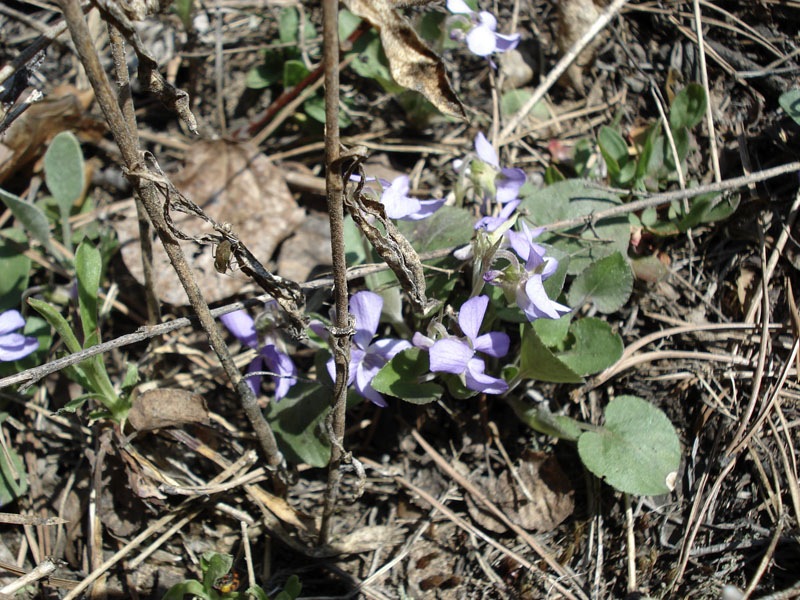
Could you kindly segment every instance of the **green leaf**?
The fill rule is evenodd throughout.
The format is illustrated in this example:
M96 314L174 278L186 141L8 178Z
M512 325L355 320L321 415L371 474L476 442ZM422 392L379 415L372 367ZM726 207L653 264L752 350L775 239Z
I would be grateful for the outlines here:
M28 491L28 484L27 475L22 461L13 448L8 445L0 451L0 473L2 473L2 478L0 478L0 506L4 506L23 496ZM4 412L0 414L0 424L8 417L8 413Z
M707 103L705 92L702 86L696 83L690 83L676 95L670 108L669 123L673 134L678 130L684 127L690 129L698 125L705 115Z
M15 218L19 220L31 236L42 244L52 256L62 258L61 254L56 252L51 242L50 226L46 216L38 207L0 188L0 198L13 214Z
M575 442L582 433L577 421L565 416L552 414L544 403L538 406L530 406L519 397L509 396L505 400L510 404L516 415L521 421L533 429L550 436Z
M203 575L203 587L207 590L211 590L218 579L230 572L233 562L233 558L231 555L211 551L204 553L201 557L200 564Z
M315 383L306 383L300 382L290 388L289 393L279 402L271 402L265 412L265 416L273 429L280 448L288 460L297 463L303 462L314 467L325 467L330 459L330 448L327 438L323 433L322 425L330 407L330 391Z
M779 104L794 121L800 126L800 89L795 88L782 94L779 98Z
M588 188L579 180L570 179L532 192L523 199L518 211L527 210L530 214L528 220L536 226L577 217L585 217L621 204L618 197L604 191ZM625 215L597 221L591 229L581 225L557 233L545 232L537 239L538 243L549 244L563 252L571 258L568 267L568 274L578 274L595 261L611 254L616 251L627 252L630 233L630 226Z
M623 342L619 335L613 331L610 324L598 318L583 318L573 323L569 330L574 339L572 347L567 351L557 355L559 359L569 366L577 373L583 376L599 372L612 365L621 357L623 350Z
M276 596L274 600L295 600L300 595L302 588L302 584L301 584L298 576L293 574L288 578L283 590Z
M590 300L594 302L600 312L605 313L611 313L622 307L632 293L633 277L629 264L618 251L613 254L598 261L588 267L574 280L568 295L568 304L573 307L577 307L584 302Z
M69 352L74 353L78 352L82 349L72 329L66 320L54 307L43 301L33 298L29 298L27 303L31 306L44 317L47 321L56 331L64 342Z
M246 75L245 86L251 89L264 89L280 81L282 77L283 70L280 66L282 59L279 53L273 51L267 53L265 62L250 70Z
M84 188L84 162L80 145L76 137L70 132L64 131L54 137L44 157L44 169L47 186L62 208L62 213L68 214L71 207L81 196Z
M245 595L252 595L256 597L256 600L270 600L266 593L261 587L257 585L252 585L245 591ZM276 600L280 597L280 593L274 598Z
M398 229L408 240L418 253L422 253L465 244L471 240L474 233L474 219L466 209L450 206L443 206L430 217L417 221L397 221L396 225Z
M164 596L162 600L183 600L185 595L191 595L202 599L203 600L212 600L212 598L201 582L196 580L189 580L176 584L170 588Z
M675 147L679 162L682 164L689 152L690 141L689 130L686 128L679 128L673 132L673 138L675 143ZM669 171L676 171L674 156L671 148L667 143L667 148L665 149L664 164Z
M515 114L522 108L532 95L532 91L525 89L516 89L505 92L502 96L500 103L501 114L505 117L509 117ZM534 105L528 114L541 121L547 120L550 116L545 101L541 100Z
M568 313L557 319L552 319L540 318L532 322L532 325L540 339L545 346L552 347L561 343L566 337L569 331L569 327L572 317L572 313Z
M680 463L681 451L679 439L667 416L660 410L641 398L634 396L619 396L610 402L605 413L605 425L599 432L583 432L578 441L578 451L583 463L592 473L620 491L640 495L658 495L672 491L672 483Z
M345 216L343 223L343 235L345 247L345 256L348 267L359 265L367 262L367 253L362 242L361 232L359 228L355 223L349 214Z
M83 327L85 345L89 342L89 338L97 329L97 314L98 292L101 274L101 257L99 252L88 240L84 239L76 250L75 263L78 283L79 305L79 310Z
M611 127L603 126L598 134L598 144L604 157L608 156L612 158L615 164L620 167L629 161L629 157L627 145L625 141L617 130Z
M298 41L299 14L297 8L293 6L282 8L279 18L279 38L280 42L285 44L294 43Z
M305 78L310 72L301 60L288 60L284 63L283 76L283 86L287 89L292 88Z
M28 240L24 230L9 228L0 231L0 263L3 267L3 275L0 279L0 312L19 307L23 293L28 287L31 268L31 259L24 255L21 250L27 248Z
M361 18L357 16L347 9L343 8L339 11L338 20L338 31L340 40L344 40L350 36L354 32L361 22Z
M325 123L325 101L322 96L316 95L310 98L303 103L303 109L306 114L313 119L321 123ZM343 129L351 125L352 120L346 111L340 110L338 116L339 127Z
M540 339L535 329L531 327L526 327L522 340L522 345L520 353L520 377L557 383L581 383L583 379L549 350Z
M642 151L637 160L636 164L635 179L640 180L661 166L660 165L653 162L655 152L655 143L661 128L661 122L656 120L648 129L643 146Z
M395 355L377 374L371 383L376 391L394 396L413 404L426 404L438 400L442 395L444 390L441 386L430 382L420 383L419 378L430 371L428 353L417 348L409 348Z

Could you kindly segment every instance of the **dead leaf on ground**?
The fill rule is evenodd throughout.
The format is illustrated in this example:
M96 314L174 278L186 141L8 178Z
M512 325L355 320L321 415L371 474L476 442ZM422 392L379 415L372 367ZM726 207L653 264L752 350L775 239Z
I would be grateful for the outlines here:
M379 30L381 41L389 63L391 74L396 83L408 89L421 93L444 114L466 119L466 111L451 86L443 62L439 56L428 47L398 8L412 4L424 4L431 0L418 0L413 2L398 0L344 0L344 3L351 12L368 21Z
M187 160L184 169L171 178L177 188L202 208L214 221L231 223L233 232L265 264L277 247L305 219L305 212L298 207L278 167L256 148L248 144L218 140L197 142L186 152ZM182 240L181 245L201 290L208 302L215 302L240 293L250 282L241 272L220 275L215 268L213 248ZM123 220L114 224L120 239L124 263L138 282L144 283L135 207L132 202ZM154 242L155 290L161 301L176 305L187 304L186 295L160 243ZM211 233L210 227L196 217L175 212L171 215L177 228L188 234Z
M529 499L516 480L508 470L503 472L492 487L481 489L487 498L492 502L514 523L527 530L538 531L552 531L574 511L573 489L556 458L541 452L527 452L516 471L530 495ZM467 504L470 514L481 526L498 533L506 532L506 526L468 495Z
M184 425L188 423L209 423L209 415L204 398L200 395L183 389L173 388L162 388L139 393L135 390L133 394L132 406L128 414L128 420L137 432Z
M12 123L0 142L0 185L21 171L29 167L44 155L50 142L55 135L66 130L74 131L79 137L97 141L104 135L106 128L102 122L88 116L87 111L95 96L91 90L81 91L70 84L56 87L51 94L42 100L32 105L17 119Z

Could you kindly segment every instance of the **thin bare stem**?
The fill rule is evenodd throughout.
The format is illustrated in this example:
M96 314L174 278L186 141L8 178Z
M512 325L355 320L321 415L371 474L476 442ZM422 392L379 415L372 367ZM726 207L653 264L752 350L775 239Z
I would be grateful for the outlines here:
M283 460L274 436L261 411L252 392L236 366L193 276L178 242L171 235L165 221L157 190L153 182L145 178L129 177L137 195L141 198L149 217L182 284L214 351L217 355L226 374L232 382L240 397L243 409L251 424L270 465L277 467ZM103 70L78 0L61 0L61 6L79 57L116 142L120 149L127 171L132 172L141 167L137 147L129 131L122 112L115 98L106 74Z
M327 543L331 530L331 519L335 506L340 478L340 469L344 453L343 444L348 373L350 350L350 336L352 332L348 310L348 287L347 283L343 226L343 180L339 163L340 147L338 119L339 81L338 0L323 0L323 35L325 82L326 127L325 136L326 164L326 192L330 226L332 259L335 293L336 319L330 336L335 366L335 379L331 410L328 419L328 433L331 438L331 456L319 538L321 544Z

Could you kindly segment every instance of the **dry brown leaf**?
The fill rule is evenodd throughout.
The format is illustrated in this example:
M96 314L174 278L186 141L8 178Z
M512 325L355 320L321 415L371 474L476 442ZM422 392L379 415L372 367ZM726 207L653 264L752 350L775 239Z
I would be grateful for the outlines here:
M144 431L179 426L189 423L209 423L209 415L204 398L198 394L183 389L173 388L162 388L144 392L140 394L135 389L132 398L132 406L128 414L128 420L135 430Z
M198 142L186 153L187 161L183 170L173 177L174 183L183 194L195 202L215 221L231 223L232 229L256 257L266 262L283 239L292 233L305 217L305 212L297 206L284 180L280 169L256 148L248 144L219 140ZM249 282L242 273L219 274L214 265L215 255L209 247L182 240L181 245L206 301L214 302L240 293ZM154 244L154 269L156 293L162 301L177 305L187 304L186 295L159 242ZM140 283L144 282L135 209L132 202L124 220L114 224L119 236L125 265ZM176 226L186 233L209 233L212 229L195 217L177 213L172 216Z
M368 21L379 30L381 41L390 66L390 72L396 83L408 89L421 93L444 114L466 119L466 111L451 87L442 59L427 46L407 20L395 7L425 4L430 0L342 0L348 9L358 16Z
M493 502L511 521L528 530L541 531L550 531L554 529L574 511L573 489L555 457L539 452L527 452L516 471L531 496L531 500L526 496L518 482L509 471L504 471L497 480L495 485L483 490L489 500ZM506 531L506 526L468 496L467 503L471 516L481 525L489 530L501 533Z
M32 105L17 119L9 127L0 144L0 186L12 176L27 168L44 154L52 138L62 131L73 130L81 138L88 138L97 141L104 135L105 127L101 122L85 115L94 98L93 91L80 91L73 86L66 85L58 87L46 98Z
M558 0L558 15L557 44L562 54L569 50L599 18L601 11L596 1L590 0ZM598 34L578 56L574 62L567 68L566 76L569 82L575 90L582 94L586 91L583 81L583 72L593 62L595 51L602 40L602 36Z

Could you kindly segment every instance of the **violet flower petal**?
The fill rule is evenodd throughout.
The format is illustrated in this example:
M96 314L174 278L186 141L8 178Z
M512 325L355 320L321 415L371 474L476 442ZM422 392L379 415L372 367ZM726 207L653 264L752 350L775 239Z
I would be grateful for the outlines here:
M297 383L297 369L292 360L288 355L280 351L274 345L267 345L262 350L262 354L267 365L268 369L281 377L274 377L276 387L275 392L275 400L278 401L286 395L291 387Z
M356 373L365 355L365 351L351 345L350 360L348 368L348 377L347 386L351 385L355 379ZM335 366L335 362L332 356L326 363L326 368L330 377L331 381L335 382L336 377Z
M233 335L243 344L251 348L256 348L258 344L257 335L254 325L254 321L245 310L239 310L220 316L220 320Z
M490 332L477 337L473 342L473 350L480 351L494 357L502 357L507 354L510 344L510 339L508 335L502 332Z
M504 380L485 375L484 373L485 365L482 359L474 358L469 361L465 375L465 379L466 387L473 390L489 394L500 394L505 393L508 389L508 385Z
M476 230L482 228L488 232L493 232L508 220L521 202L519 198L505 204L498 215L499 216L490 216L484 217L477 221L475 227Z
M527 177L524 171L519 168L503 168L495 181L496 191L496 199L498 203L504 204L517 198L520 190L526 181Z
M479 132L476 137L474 144L476 153L482 161L496 168L499 168L499 163L497 154L494 148L483 133Z
M14 309L8 310L0 314L0 334L6 334L21 328L26 324L20 312Z
M381 358L385 363L392 359L395 355L404 350L412 347L411 343L405 340L390 338L377 340L370 345L367 351L367 357L377 356Z
M246 377L246 383L256 397L260 396L260 391L261 375L254 375ZM259 354L253 360L248 367L247 372L249 373L263 370L263 356Z
M356 346L364 350L368 347L371 340L377 331L383 304L383 298L377 294L369 291L361 291L352 296L350 302L350 310L355 317L356 321L356 330L353 340Z
M444 372L456 374L461 374L466 370L468 361L472 358L474 352L466 343L450 338L437 340L429 350L429 359L431 372Z
M447 9L451 12L455 14L472 14L474 11L468 6L464 0L447 0Z
M497 45L495 32L485 25L479 25L471 30L467 35L466 39L469 50L474 54L481 57L487 57L495 51Z
M458 320L459 325L463 333L473 342L477 338L489 301L488 296L482 295L470 299L463 303L459 311Z
M491 13L487 11L480 11L478 14L478 18L482 26L487 27L490 31L495 32L497 25L497 20L495 16Z
M414 347L425 350L429 349L434 343L433 339L419 332L415 332L411 340Z
M563 305L550 299L544 289L542 282L542 276L538 274L533 274L528 280L525 285L524 290L518 288L516 296L517 304L531 321L544 317L553 319L557 319L570 311L569 307Z
M429 200L419 200L415 199L419 205L419 208L415 211L398 218L406 221L415 221L422 220L429 217L445 204L446 198L441 199Z
M38 349L39 343L36 338L30 337L17 333L11 333L0 336L0 362L5 362L17 360L23 358Z
M495 52L500 53L515 49L519 43L521 36L519 33L509 35L499 34L495 33L496 43L496 47Z

